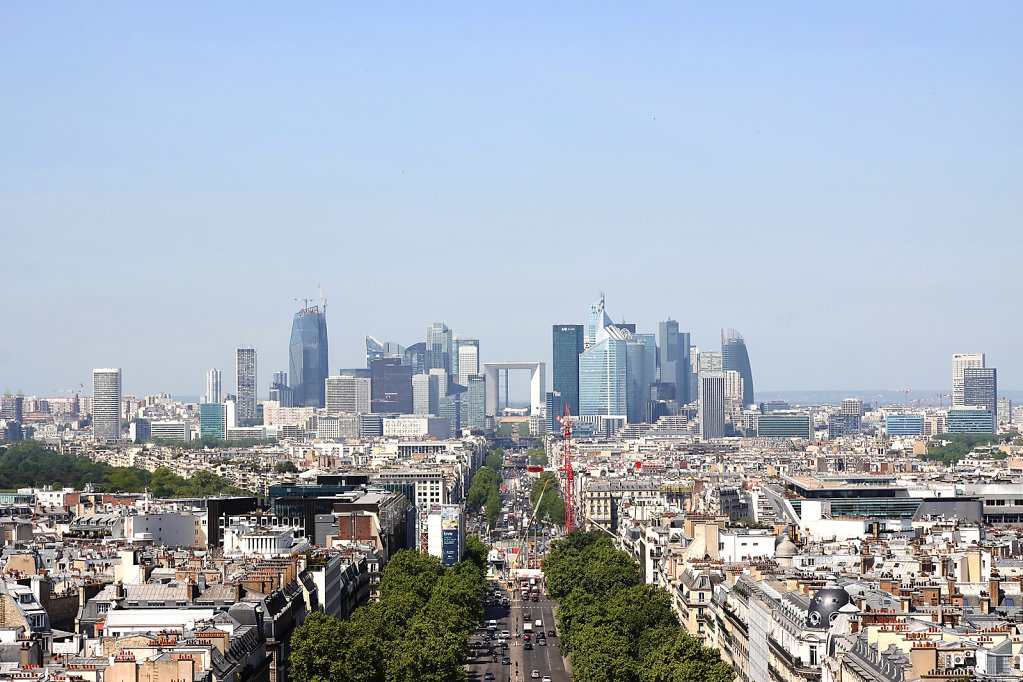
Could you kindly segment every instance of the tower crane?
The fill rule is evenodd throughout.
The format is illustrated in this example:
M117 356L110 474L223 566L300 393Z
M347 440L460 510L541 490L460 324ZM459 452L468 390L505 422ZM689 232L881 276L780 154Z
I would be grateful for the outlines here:
M322 310L325 314L327 305L327 301L324 295L322 288L318 282L317 284L318 291L321 299Z
M303 303L303 310L308 308L310 303L311 299L307 298L294 298L294 301Z
M913 389L902 388L898 389L893 389L893 391L901 392L905 394L905 407L907 411L909 408L909 394L913 392Z

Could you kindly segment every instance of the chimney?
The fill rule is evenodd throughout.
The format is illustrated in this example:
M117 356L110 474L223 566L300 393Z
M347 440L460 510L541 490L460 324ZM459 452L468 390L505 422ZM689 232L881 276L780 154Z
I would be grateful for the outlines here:
M991 606L996 607L1001 606L1000 587L1000 580L998 575L992 575L989 581L989 591L991 603Z
M186 584L186 598L189 603L194 603L198 597L200 592L198 585L194 581L190 579Z

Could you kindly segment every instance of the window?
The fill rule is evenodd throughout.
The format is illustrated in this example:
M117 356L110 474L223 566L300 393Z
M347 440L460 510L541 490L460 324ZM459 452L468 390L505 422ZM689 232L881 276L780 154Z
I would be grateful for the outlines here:
M811 646L809 649L809 662L810 666L814 667L818 665L818 648L815 646Z

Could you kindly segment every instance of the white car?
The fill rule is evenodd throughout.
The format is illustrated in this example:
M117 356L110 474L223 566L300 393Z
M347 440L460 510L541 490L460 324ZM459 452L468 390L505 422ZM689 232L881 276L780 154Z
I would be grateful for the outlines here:
M550 676L549 675L545 675L542 679L542 682L552 682L552 680Z
M533 678L540 678L541 676L539 670L535 669L531 671L530 677Z

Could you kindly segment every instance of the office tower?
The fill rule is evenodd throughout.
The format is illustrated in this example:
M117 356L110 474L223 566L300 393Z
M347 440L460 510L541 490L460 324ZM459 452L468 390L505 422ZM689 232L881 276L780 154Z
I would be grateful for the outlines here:
M463 411L462 402L467 391L466 387L456 384L449 386L449 391L438 398L438 416L447 418L450 422L451 433L458 433L463 426L462 420L463 416Z
M257 371L256 352L255 348L239 348L236 352L236 376L238 421L243 424L255 418L257 401L256 390Z
M404 364L402 358L379 358L372 361L371 375L371 413L390 413L413 414L413 390L412 386L413 368Z
M484 375L477 374L468 376L465 383L466 391L462 396L461 409L461 428L468 428L482 430L485 426L486 382Z
M371 379L343 375L327 377L325 387L326 410L328 414L334 415L342 413L353 414L370 413L371 389Z
M995 415L983 407L962 406L950 409L947 415L946 422L947 433L979 433L992 434L996 432Z
M467 386L468 377L480 374L479 355L479 339L455 337L452 358L452 375L460 385Z
M294 317L290 346L289 369L292 389L294 394L294 405L298 407L325 407L325 380L328 375L328 344L325 312L321 312L318 305L301 309Z
M585 350L580 357L579 369L580 415L604 415L625 416L627 412L627 364L626 333L610 326L603 329L603 340Z
M997 422L1004 424L1012 423L1012 404L1010 398L997 398Z
M985 408L993 414L997 415L997 370L993 368L982 368L968 367L963 370L963 394L964 406L976 406Z
M688 394L689 403L698 399L699 391L698 383L699 365L699 357L700 353L699 348L690 344L689 361Z
M612 324L610 317L605 313L605 298L602 292L598 301L590 305L588 322L584 344L584 350L589 348L600 342L604 336L603 331L606 327Z
M20 423L23 422L24 410L24 397L20 393L16 396L9 393L0 398L0 419L15 421Z
M953 384L952 405L955 407L965 405L964 396L963 374L966 368L981 368L985 367L985 354L953 354Z
M288 384L288 373L284 371L277 371L273 373L273 379L270 386L269 396L269 400L278 402L280 407L294 407L294 395L293 391Z
M413 374L425 373L426 344L423 341L409 346L405 349L404 364L410 367Z
M122 417L122 395L121 370L117 368L101 368L93 370L93 383L92 418L95 441L112 441L121 439Z
M553 391L545 393L545 413L546 433L560 432L564 427L558 419L564 416L566 403L558 391Z
M222 396L221 371L217 369L209 369L206 374L206 391L200 402L205 403L215 403L220 401Z
M627 338L626 343L626 415L629 423L641 423L645 421L647 404L650 399L650 386L651 382L647 377L647 344L645 340L633 338Z
M840 411L837 417L841 425L840 433L845 434L857 433L862 428L863 402L860 398L848 398L842 400L840 406Z
M558 394L564 404L568 404L572 415L579 415L579 366L580 356L584 349L584 341L585 331L583 325L571 324L553 325L553 391ZM564 411L562 407L557 416L561 416Z
M444 323L432 323L427 329L425 345L425 372L434 369L442 369L447 372L451 372L452 332Z
M658 350L659 382L663 384L671 384L675 390L675 400L680 406L690 403L693 398L693 393L690 389L691 375L693 366L690 360L690 337L689 332L679 332L678 322L669 318L659 323L658 336L660 344Z
M699 373L699 417L700 439L705 440L724 437L725 420L724 375L722 371L709 371Z
M401 344L387 341L383 342L368 334L365 338L366 360L366 369L372 368L372 361L379 358L403 357L405 353L405 349Z
M736 330L726 328L721 330L721 354L722 370L733 370L739 372L743 380L743 406L745 407L755 404L753 378L747 349L743 337Z
M420 374L412 376L413 409L412 413L418 415L439 415L440 377L436 374L431 372L430 374Z
M218 440L226 440L226 431L228 427L228 402L222 403L204 403L199 405L200 431L200 438L210 438Z
M701 351L698 357L698 373L701 374L707 372L723 372L723 362L721 353L713 351Z

